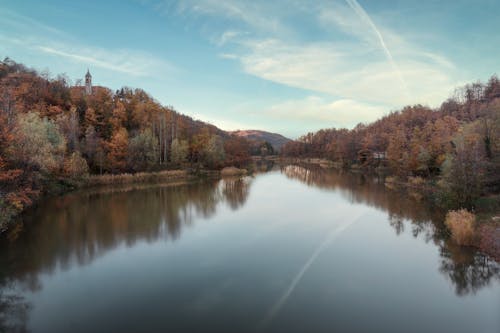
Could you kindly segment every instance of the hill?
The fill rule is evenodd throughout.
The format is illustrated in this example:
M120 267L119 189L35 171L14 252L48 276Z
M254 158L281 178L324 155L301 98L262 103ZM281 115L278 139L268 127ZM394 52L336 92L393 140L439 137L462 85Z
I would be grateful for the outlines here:
M269 142L272 146L275 151L280 151L283 145L293 140L287 138L282 135L277 133L273 133L259 130L238 130L229 133L241 137L251 141L262 142Z
M115 91L103 86L91 86L90 92L80 86L71 86L64 75L50 78L6 57L0 64L0 231L7 221L37 200L43 194L58 193L85 183L90 174L111 174L178 169L218 169L228 166L243 167L251 161L249 142L244 138L230 135L221 129L177 112L173 107L162 105L142 89L133 89L125 87Z

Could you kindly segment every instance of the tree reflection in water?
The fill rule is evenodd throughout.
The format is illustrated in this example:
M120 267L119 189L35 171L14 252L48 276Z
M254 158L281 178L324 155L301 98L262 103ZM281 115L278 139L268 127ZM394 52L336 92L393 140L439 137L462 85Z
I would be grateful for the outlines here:
M225 178L221 183L222 190L222 194L225 198L232 210L236 210L244 205L248 197L249 193L249 189L250 183L247 177L233 177L229 178Z
M30 212L25 216L30 225L19 224L0 241L0 331L24 332L29 308L28 302L16 294L24 290L35 291L41 288L39 279L42 274L51 274L56 270L64 270L77 265L85 265L121 245L132 246L139 241L154 242L158 240L175 241L186 227L193 225L198 217L207 218L215 215L222 204L235 211L244 206L249 196L252 177L216 180L180 185L139 186L83 191L44 201L44 206ZM288 165L278 169L288 178L300 181L312 187L335 190L350 202L361 203L374 207L388 214L388 221L398 235L410 233L426 242L433 242L440 250L440 272L453 283L457 296L472 294L495 280L500 280L499 264L473 249L459 247L451 242L442 222L443 214L436 209L396 192L386 190L382 179L376 176L355 175L317 167Z
M440 249L441 260L440 271L454 284L456 295L463 295L472 294L489 284L492 279L500 277L500 266L491 258L479 252L469 248L464 248L454 243L449 239L443 241L444 245Z
M328 189L337 190L347 199L355 203L363 203L380 209L388 213L389 224L393 227L397 235L403 234L407 227L411 228L411 234L415 237L422 236L425 242L431 241L439 247L441 257L440 272L454 284L456 294L460 296L474 293L495 280L500 280L500 265L489 257L474 249L458 246L452 242L443 224L444 213L435 207L413 200L409 196L393 191L387 190L384 186L383 179L375 175L371 177L361 174L354 174L336 170L326 169L312 165L288 165L280 167L281 172L288 177L302 182L310 186Z
M67 269L74 265L84 265L122 244L132 246L138 241L152 242L159 239L172 240L179 238L183 227L189 227L197 216L207 218L214 215L219 204L225 202L234 210L244 205L248 196L251 178L245 177L195 183L178 186L138 186L84 191L46 200L42 208L27 213L26 220L31 221L30 225L18 224L0 243L0 332L23 332L27 316L28 305L22 297L17 295L15 289L35 291L41 288L38 278L41 273L51 274L57 268Z

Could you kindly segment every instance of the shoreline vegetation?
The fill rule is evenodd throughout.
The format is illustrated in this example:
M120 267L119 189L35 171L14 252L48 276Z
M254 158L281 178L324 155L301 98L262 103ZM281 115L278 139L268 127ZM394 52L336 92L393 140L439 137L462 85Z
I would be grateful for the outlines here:
M447 225L451 239L457 244L465 246L474 246L493 254L497 260L500 256L500 90L500 80L494 74L487 83L475 82L456 89L453 95L436 108L420 105L411 105L390 113L371 123L361 123L351 129L341 128L329 128L305 134L296 140L283 145L281 153L284 157L295 159L304 158L325 167L334 167L360 172L372 170L386 175L385 186L391 189L405 188L409 196L416 200L425 200L449 212L449 217L460 211L459 217ZM466 230L474 234L465 242L453 235L459 230ZM464 209L475 216L475 222L468 225L470 219L465 217Z
M187 180L193 177L185 170L168 170L170 171L148 172L143 172L132 174L128 173L116 174L92 175L79 187L83 188L112 185L131 184L142 183L165 182L183 180Z
M248 170L246 169L233 167L226 167L220 170L215 170L203 169L199 170L185 169L167 170L155 172L124 173L118 174L90 175L78 188L85 188L111 185L134 184L143 184L168 183L180 181L190 181L200 179L218 179L223 177L244 176L248 174Z
M448 212L443 222L447 227L454 242L461 246L467 246L476 248L487 254L493 258L500 263L500 194L494 194L481 198L476 206L471 210L463 209L450 209L437 200L436 195L439 189L435 179L425 179L421 177L408 177L404 180L391 174L388 168L380 166L376 168L361 167L358 165L351 165L347 167L327 159L319 158L280 158L281 163L315 165L327 169L331 168L355 173L376 174L383 177L384 185L388 190L399 192L411 198L416 201L424 201Z
M143 90L124 87L114 92L106 87L93 86L90 93L84 87L71 85L63 74L52 79L7 58L0 62L0 157L0 231L6 228L15 217L45 196L61 194L83 186L176 181L209 176L238 176L252 170L252 155L267 155L275 153L268 142L254 142L181 114L171 106L163 106ZM475 241L463 245L474 245L498 258L500 235L500 80L495 75L485 84L478 82L466 86L436 109L420 105L409 106L389 114L370 124L359 124L353 129L326 129L307 134L282 146L279 157L274 156L269 159L293 162L303 160L328 168L346 169L356 172L374 171L386 175L385 184L389 189L405 188L413 200L426 200L451 212L465 210L476 215L472 228ZM453 232L455 224L465 224L467 219L456 218L448 227L453 238Z
M11 216L9 220L0 221L0 235L8 231L17 217L21 216L24 211L31 207L36 205L48 197L56 195L64 195L75 191L104 188L110 188L110 190L114 190L121 186L130 185L134 187L144 185L146 186L159 184L164 185L172 185L183 184L199 180L212 179L219 179L227 177L238 177L245 176L249 173L248 169L232 167L225 167L220 170L200 169L197 170L189 168L147 172L110 174L94 175L86 175L75 181L70 184L68 183L52 192L48 192L34 200L21 211Z

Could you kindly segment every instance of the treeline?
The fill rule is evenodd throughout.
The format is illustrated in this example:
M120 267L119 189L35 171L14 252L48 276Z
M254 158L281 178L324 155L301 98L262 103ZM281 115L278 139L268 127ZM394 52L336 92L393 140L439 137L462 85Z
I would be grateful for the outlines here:
M173 107L163 106L141 89L123 88L115 92L105 87L94 86L92 94L86 95L84 86L70 86L68 78L62 75L52 78L6 58L0 65L0 225L29 205L42 193L55 191L59 188L76 184L90 174L153 171L185 167L218 169L228 165L241 167L250 161L250 145L245 139L230 135L214 126L178 113Z
M480 196L486 193L498 193L500 189L500 82L497 76L492 76L486 84L478 82L459 89L436 110L422 105L408 106L399 111L394 112L368 125L360 124L353 129L325 129L304 135L297 140L286 144L282 149L282 155L289 157L317 157L331 160L343 167L350 167L354 165L362 167L386 167L395 175L404 180L410 177L420 177L438 182L440 201L449 206L473 207Z

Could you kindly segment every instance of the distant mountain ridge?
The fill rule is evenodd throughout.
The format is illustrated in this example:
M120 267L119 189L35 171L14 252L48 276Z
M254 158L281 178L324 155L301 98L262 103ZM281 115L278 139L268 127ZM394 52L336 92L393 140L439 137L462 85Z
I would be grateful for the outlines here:
M280 151L282 146L288 142L293 141L280 134L259 130L238 130L230 132L230 134L236 135L240 137L246 138L248 140L260 142L266 141L270 143L276 151Z

